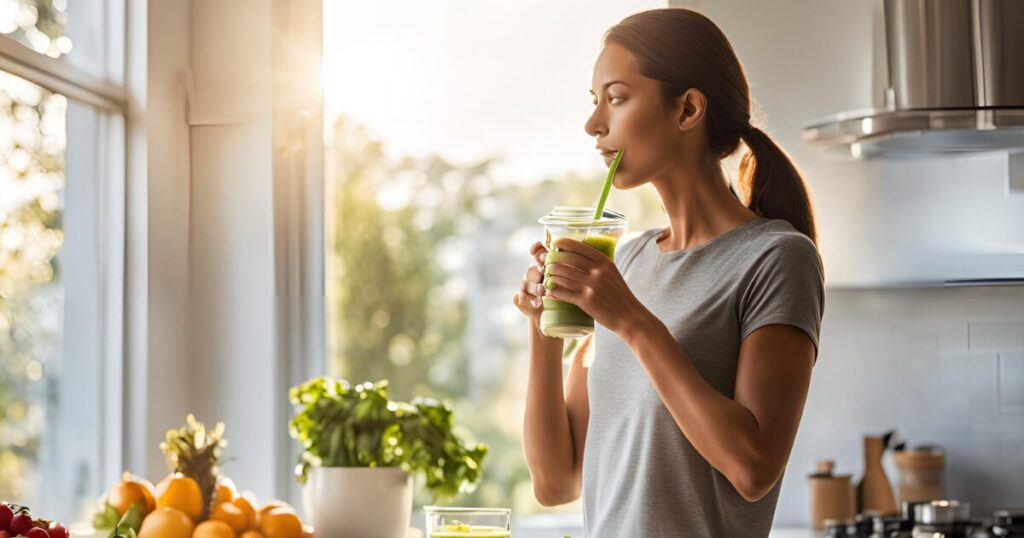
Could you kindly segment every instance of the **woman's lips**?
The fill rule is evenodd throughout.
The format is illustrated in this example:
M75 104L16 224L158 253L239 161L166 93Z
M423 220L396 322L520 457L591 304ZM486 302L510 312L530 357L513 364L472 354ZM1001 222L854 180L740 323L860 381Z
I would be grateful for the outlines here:
M603 159L607 165L610 165L615 158L617 152L613 151L602 151L601 154ZM621 162L620 165L621 167Z

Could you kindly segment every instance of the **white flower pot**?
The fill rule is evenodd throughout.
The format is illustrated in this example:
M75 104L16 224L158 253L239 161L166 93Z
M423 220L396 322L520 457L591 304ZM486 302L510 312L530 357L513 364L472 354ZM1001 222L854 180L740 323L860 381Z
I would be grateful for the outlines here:
M404 538L409 528L413 498L412 477L400 468L317 467L310 469L307 482L303 489L303 502L307 518L311 521L317 535L323 537L366 538Z

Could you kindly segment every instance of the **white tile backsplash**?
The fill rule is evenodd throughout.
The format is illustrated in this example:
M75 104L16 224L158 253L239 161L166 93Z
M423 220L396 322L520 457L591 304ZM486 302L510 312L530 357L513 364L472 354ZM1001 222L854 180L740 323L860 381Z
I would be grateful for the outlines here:
M1024 350L1024 321L981 321L968 323L968 348L973 351L1017 351Z
M1024 320L1024 287L964 287L899 289L830 289L827 293L820 350L801 426L786 473L774 524L779 525L807 525L809 510L806 477L818 459L836 459L838 473L853 474L855 483L862 473L861 436L895 429L910 445L937 444L947 451L947 496L971 502L976 513L988 515L997 508L1024 507ZM884 465L895 489L899 475L888 456Z
M1024 412L1024 353L1007 352L998 354L997 382L998 406L1001 413L1015 414ZM1024 422L1024 415L1015 418Z

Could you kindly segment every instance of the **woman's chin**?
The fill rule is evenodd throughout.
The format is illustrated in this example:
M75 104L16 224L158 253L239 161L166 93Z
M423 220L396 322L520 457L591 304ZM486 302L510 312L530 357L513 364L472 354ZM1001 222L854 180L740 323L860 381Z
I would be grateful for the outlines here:
M620 190L628 190L636 187L639 184L631 178L625 177L621 174L617 174L612 183L613 187Z

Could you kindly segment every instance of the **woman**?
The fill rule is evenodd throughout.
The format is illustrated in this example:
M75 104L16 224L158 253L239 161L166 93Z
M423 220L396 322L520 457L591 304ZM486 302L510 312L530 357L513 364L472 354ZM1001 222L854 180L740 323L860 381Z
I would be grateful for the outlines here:
M617 150L625 151L613 186L626 190L652 182L671 221L667 228L649 230L621 243L614 263L583 243L561 238L553 246L570 253L566 262L549 264L552 290L541 284L546 247L538 242L531 250L534 260L514 301L529 320L530 363L524 437L525 453L538 501L547 506L570 502L582 496L587 536L597 538L654 537L751 537L768 536L783 474L799 424L816 355L824 298L823 272L817 250L812 209L802 177L784 152L760 129L750 124L750 92L740 64L723 33L708 18L687 9L661 9L634 14L609 30L593 71L594 112L584 126L609 164ZM544 336L538 328L543 296L574 303L597 320L597 330L577 350L563 390L561 359L564 341ZM741 139L749 149L739 168L746 204L737 199L722 172L721 160L736 151ZM585 370L581 359L589 345L594 347L594 364Z

